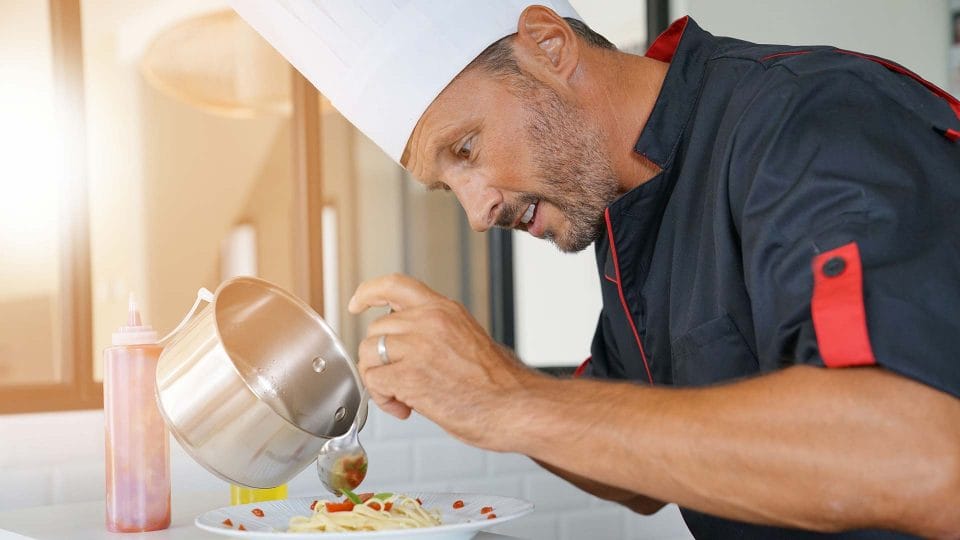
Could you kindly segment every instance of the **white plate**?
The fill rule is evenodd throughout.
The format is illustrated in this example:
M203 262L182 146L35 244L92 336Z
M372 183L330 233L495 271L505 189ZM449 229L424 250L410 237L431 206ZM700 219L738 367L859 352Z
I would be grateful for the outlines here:
M428 528L362 532L323 532L295 533L285 532L292 516L311 516L310 504L319 499L330 499L330 496L299 498L246 504L221 508L204 513L196 518L195 523L199 528L218 534L246 539L299 539L306 538L318 540L392 539L411 538L437 540L468 540L481 530L531 513L534 508L533 504L525 500L503 496L462 493L409 493L408 496L419 498L425 508L440 510L442 525ZM488 519L479 512L486 506L492 506L496 519ZM458 500L464 501L465 507L453 510L452 504ZM255 508L261 509L264 515L260 519L251 512ZM228 518L233 522L233 528L227 527L222 522ZM245 532L236 528L241 524L245 525Z

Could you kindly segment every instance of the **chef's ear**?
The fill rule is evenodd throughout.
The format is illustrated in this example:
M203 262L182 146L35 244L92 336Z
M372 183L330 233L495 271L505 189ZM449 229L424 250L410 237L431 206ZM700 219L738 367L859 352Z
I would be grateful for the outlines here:
M518 21L517 35L514 42L514 52L520 67L532 72L540 78L539 69L548 73L566 80L572 75L578 64L580 54L579 41L568 23L555 12L543 6L536 5L527 7L521 14Z

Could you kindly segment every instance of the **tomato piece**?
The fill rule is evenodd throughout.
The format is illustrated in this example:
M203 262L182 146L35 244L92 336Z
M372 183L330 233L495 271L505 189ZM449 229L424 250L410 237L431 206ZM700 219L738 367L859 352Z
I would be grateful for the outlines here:
M246 531L246 529L243 524L240 524L238 528L238 530L242 531Z
M393 507L393 503L391 502L386 502L384 508L384 510L389 512L392 508Z
M227 518L221 523L224 525L228 527L233 527L233 523L232 523L231 519Z
M420 498L417 498L415 499L418 504L418 505L422 506L423 504Z
M256 516L257 517L263 517L264 513L262 509L258 508L255 508L251 510L252 514Z
M346 484L346 487L351 487L355 488L361 484L365 476L365 471L361 470L349 470L344 473L342 477Z
M371 502L368 506L372 509L377 511L381 510L381 506L380 503L376 502Z
M326 510L331 513L334 512L349 511L353 510L355 504L351 501L347 500L340 503L333 503L329 502L325 503Z
M370 499L373 498L374 494L372 493L362 493L357 495L361 501L362 502L366 502Z
M465 505L464 501L460 500L456 500L452 505L454 509L459 509L464 507Z
M315 510L316 506L317 505L319 501L315 500L311 503L310 508L311 511Z
M487 519L495 519L497 518L496 514L492 513L490 513L487 515Z
M482 514L486 514L492 512L493 510L493 508L488 506L482 508L480 513Z

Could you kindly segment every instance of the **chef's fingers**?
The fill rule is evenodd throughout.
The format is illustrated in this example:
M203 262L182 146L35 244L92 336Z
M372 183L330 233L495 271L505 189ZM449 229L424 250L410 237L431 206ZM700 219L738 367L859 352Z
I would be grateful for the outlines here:
M383 404L378 404L382 410L400 419L406 419L413 410L412 404L406 402L402 396L396 395L396 386L411 375L403 363L392 363L387 365L383 365L366 370L366 382L368 390L390 398Z
M374 336L396 334L416 334L427 329L429 313L423 308L426 306L417 306L401 311L392 311L373 321L367 326L366 336Z
M365 377L366 370L400 362L404 359L411 349L410 336L405 334L381 334L368 336L361 341L358 351L358 367L361 377ZM385 358L381 358L379 341L381 336L384 336L383 346L385 350Z
M443 297L422 283L409 276L401 274L391 274L361 283L348 303L348 309L350 313L357 314L371 307L387 306L396 311L428 302Z
M402 420L406 419L411 415L412 409L396 399L391 398L383 403L377 403L377 406L383 411L397 418Z
M378 337L364 339L360 344L359 353L358 370L371 400L373 400L381 410L402 419L410 415L410 408L395 399L391 393L382 391L380 387L372 388L368 381L367 373L372 367L383 366L378 357L377 346Z
M395 388L390 379L379 379L379 384L371 384L371 376L372 372L386 368L396 367L403 362L408 355L413 356L413 344L409 336L401 334L384 335L383 345L385 350L385 358L381 358L379 347L380 336L370 336L361 341L358 353L359 359L357 365L359 373L371 395L376 392L382 397L395 397Z
M378 344L380 336L371 336L360 342L358 368L369 395L382 410L400 419L405 419L410 415L411 409L408 405L397 399L391 384L394 379L389 376L383 376L384 372L391 371L397 367L395 362L401 360L403 355L407 350L407 346L399 335L387 335L384 344L386 348L388 362L384 363L380 357Z
M395 397L371 390L368 385L367 389L369 397L380 409L398 418L403 419L407 418L411 412L411 408L396 399Z

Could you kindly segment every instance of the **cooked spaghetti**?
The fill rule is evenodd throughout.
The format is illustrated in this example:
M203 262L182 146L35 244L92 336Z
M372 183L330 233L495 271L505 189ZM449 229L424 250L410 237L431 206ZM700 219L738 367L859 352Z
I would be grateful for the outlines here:
M419 500L402 495L384 494L366 494L358 496L348 492L348 499L341 502L321 500L314 503L312 516L296 516L290 519L288 532L335 532L370 531L417 528L436 526L441 524L439 511L425 509Z

